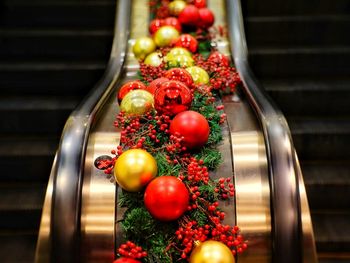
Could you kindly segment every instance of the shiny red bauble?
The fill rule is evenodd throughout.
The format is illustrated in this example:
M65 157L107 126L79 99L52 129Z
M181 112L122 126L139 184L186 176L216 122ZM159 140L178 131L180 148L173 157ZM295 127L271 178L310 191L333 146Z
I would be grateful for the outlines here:
M230 64L229 60L226 56L221 53L217 51L211 53L208 58L208 61L213 62L217 65L219 66L223 66L228 67Z
M163 20L163 25L172 26L179 32L183 31L182 30L181 24L177 18L173 17L168 17Z
M214 24L215 19L214 15L211 10L210 10L207 8L200 8L199 10L199 14L200 18L198 24L198 26L206 29L210 27Z
M144 202L147 209L154 218L163 221L170 221L175 220L182 216L187 210L189 202L189 192L185 184L177 178L173 176L162 176L158 177L149 183L145 191L144 198Z
M178 17L179 20L181 24L189 26L196 26L200 19L200 16L199 11L197 7L193 5L187 5L181 12Z
M182 47L187 49L191 52L194 53L197 51L198 47L198 42L194 37L189 34L183 34L175 41L174 45L178 47Z
M188 87L191 88L193 81L192 77L189 72L182 68L171 68L173 69L169 69L164 75L164 77L169 79L170 80L175 80L179 81L183 83Z
M154 95L156 89L163 83L169 81L169 79L164 77L160 77L162 78L158 78L152 81L146 89L149 92L153 95Z
M153 35L158 29L164 25L164 21L161 19L155 19L151 21L149 26L149 30L150 34L152 34Z
M193 2L193 6L194 5L198 8L202 8L207 7L206 0L193 0L192 4Z
M154 106L156 110L160 113L172 116L177 114L183 111L188 110L191 105L192 99L192 94L190 89L184 84L181 82L172 80L163 83L155 90L154 97Z
M193 149L197 149L203 146L207 143L209 137L210 129L208 122L204 116L197 112L193 111L185 111L176 115L172 121L170 125L170 134L183 136L183 145L189 150Z
M128 92L132 91L130 90L141 89L146 90L146 87L141 81L137 80L135 81L131 81L124 84L120 89L118 93L118 101L121 102L122 100Z
M120 258L112 262L115 263L142 263L139 261L131 258L127 258L123 257L124 258Z

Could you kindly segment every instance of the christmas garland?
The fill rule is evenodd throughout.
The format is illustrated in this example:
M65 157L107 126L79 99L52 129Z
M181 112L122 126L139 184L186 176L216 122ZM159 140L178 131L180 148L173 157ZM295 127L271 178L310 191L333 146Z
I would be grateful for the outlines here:
M107 174L114 173L116 181L123 190L118 197L118 205L126 209L122 219L119 223L126 241L117 250L118 258L115 263L134 262L234 262L234 254L243 252L247 247L238 227L223 224L225 214L220 208L220 200L228 200L234 196L234 185L230 178L210 179L210 173L222 163L222 157L217 148L222 139L222 126L225 122L224 106L220 103L220 96L224 93L233 93L240 82L238 74L227 58L216 50L213 40L213 33L222 31L213 29L214 15L206 6L206 0L174 1L150 1L152 19L149 29L152 36L137 39L133 47L134 54L140 61L139 79L126 83L121 87L118 95L121 111L117 116L114 125L121 129L120 145L112 152L114 158L101 164Z

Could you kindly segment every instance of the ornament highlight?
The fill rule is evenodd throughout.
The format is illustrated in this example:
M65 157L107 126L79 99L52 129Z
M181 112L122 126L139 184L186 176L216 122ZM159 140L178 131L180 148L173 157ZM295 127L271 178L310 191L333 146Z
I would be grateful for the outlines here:
M133 90L141 89L145 90L146 88L146 87L141 81L138 80L134 81L130 81L124 84L120 89L118 93L118 98L119 104L122 100L127 94L128 93Z
M191 88L193 83L192 77L185 69L179 68L173 68L166 71L164 76L170 80L175 80L179 81L183 83L189 88Z
M162 54L159 52L153 52L147 56L144 61L144 64L153 66L157 67L157 66L161 65L162 61L163 63Z
M154 95L156 89L163 83L168 81L170 80L166 77L161 77L163 78L158 78L152 81L146 89L148 91L153 95Z
M195 247L191 254L189 262L192 263L235 263L235 260L233 255L230 249L224 244L220 242L212 240L209 240L202 243Z
M152 38L146 37L141 37L135 41L135 43L133 46L133 52L136 58L139 59L143 60L146 56L156 50L156 45Z
M168 17L163 20L163 25L167 26L171 26L175 28L178 32L181 32L182 30L181 24L177 18L173 17Z
M158 29L154 35L154 40L155 44L159 47L165 47L170 45L173 41L179 37L179 33L174 27L170 26L162 26L162 27Z
M137 192L141 190L145 186L156 176L157 172L157 163L153 156L146 151L141 149L130 149L121 154L116 161L114 169L114 176L116 180L120 187L127 191L132 192Z
M199 85L203 85L208 84L210 79L208 74L205 70L200 67L197 66L187 67L186 69L190 74L191 75L193 80L195 84Z
M185 1L180 0L176 0L172 2L171 2L168 7L169 9L169 13L174 16L178 16L179 14L186 6L187 5Z
M153 108L154 102L154 100L152 94L145 90L137 89L139 90L133 90L126 94L122 101L120 105L121 111L124 111L126 114L131 115L140 115L144 114Z
M189 34L183 34L177 39L174 45L178 47L182 47L187 49L193 53L194 53L197 51L198 47L198 42L194 37Z
M168 81L161 84L155 91L154 97L155 99L155 107L158 112L163 113L170 116L175 115L180 112L187 110L190 106L192 101L192 97L191 90L184 84L178 81L171 80L173 81Z
M183 67L185 68L190 67L194 65L194 61L192 58L192 57L185 55L178 55L171 58L172 59L167 59L168 66L173 68L178 67Z
M160 19L156 19L152 20L149 26L149 31L152 36L160 27L164 25L164 20Z
M168 52L166 56L166 60L170 60L174 57L179 55L183 55L187 56L192 57L192 56L191 52L186 49L187 48L180 47L177 47L173 48Z
M204 116L197 112L193 111L183 111L176 115L172 121L170 125L170 134L174 135L178 134L184 138L183 141L184 146L188 149L195 149L199 148L203 146L207 143L209 136L210 132L210 128L208 122Z
M145 191L144 198L144 202L147 209L153 217L161 221L170 221L175 220L182 216L187 210L189 202L189 192L185 184L177 178L173 176L161 176L153 180L147 187Z

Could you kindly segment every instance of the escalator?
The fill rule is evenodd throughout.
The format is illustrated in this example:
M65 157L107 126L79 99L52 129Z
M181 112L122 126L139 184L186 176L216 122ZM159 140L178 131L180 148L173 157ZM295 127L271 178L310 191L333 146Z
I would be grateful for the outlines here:
M249 62L254 72L262 85L282 110L288 121L296 148L300 159L310 206L316 241L318 255L321 262L350 262L350 234L349 230L350 214L350 194L349 140L350 124L349 112L350 82L349 75L350 71L349 54L350 37L347 33L350 25L349 13L350 9L350 1L339 1L335 4L327 1L269 1L269 5L260 4L253 1L244 1L243 5L246 37L249 51Z
M115 10L115 1L79 1L75 0L59 1L42 1L0 0L0 157L0 254L1 262L33 262L44 198L49 174L65 121L71 112L94 85L102 75L107 63L112 42Z
M228 24L228 36L230 41L225 37L219 38L217 46L220 52L232 57L240 74L243 84L235 95L227 95L222 97L227 119L223 142L219 148L224 157L224 161L218 171L231 177L234 173L236 194L235 202L224 208L230 212L228 219L230 224L238 224L250 245L246 252L237 256L238 262L317 262L309 209L301 171L287 123L282 114L260 88L250 70L248 63L240 1L236 0L232 1L208 1L209 8L215 13L217 24ZM52 168L44 205L36 254L36 262L112 262L115 257L116 248L121 244L121 230L117 223L124 214L117 204L121 189L110 181L94 164L97 157L107 154L120 142L120 130L114 128L113 123L119 108L116 94L122 83L137 78L138 70L138 62L132 54L130 48L136 38L147 35L148 29L149 13L144 11L149 1L145 0L125 1L117 2L116 21L111 55L105 74L96 86L70 116L65 126L58 151Z

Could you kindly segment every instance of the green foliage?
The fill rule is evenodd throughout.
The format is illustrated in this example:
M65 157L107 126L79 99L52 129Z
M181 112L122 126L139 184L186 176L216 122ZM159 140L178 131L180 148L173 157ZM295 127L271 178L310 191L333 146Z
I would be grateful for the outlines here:
M206 200L209 202L213 202L217 201L215 190L215 185L211 184L206 185L204 184L200 186L199 185L199 190L205 197L206 195Z
M222 162L222 157L220 152L216 149L211 148L207 147L204 147L200 152L195 155L196 159L200 159L203 160L205 166L210 170L215 170Z
M165 155L164 152L157 152L154 156L157 162L158 170L158 174L159 176L164 175L168 175L177 176L179 173L181 169L181 165L179 164L173 165L175 164L170 164L167 160Z
M127 207L129 211L130 210L138 207L143 206L143 193L141 192L128 192L123 190L119 195L118 198L118 205L121 207Z
M202 211L198 209L196 209L189 212L190 217L194 220L197 221L198 225L202 227L203 226L207 224L208 222L208 218L206 214Z

